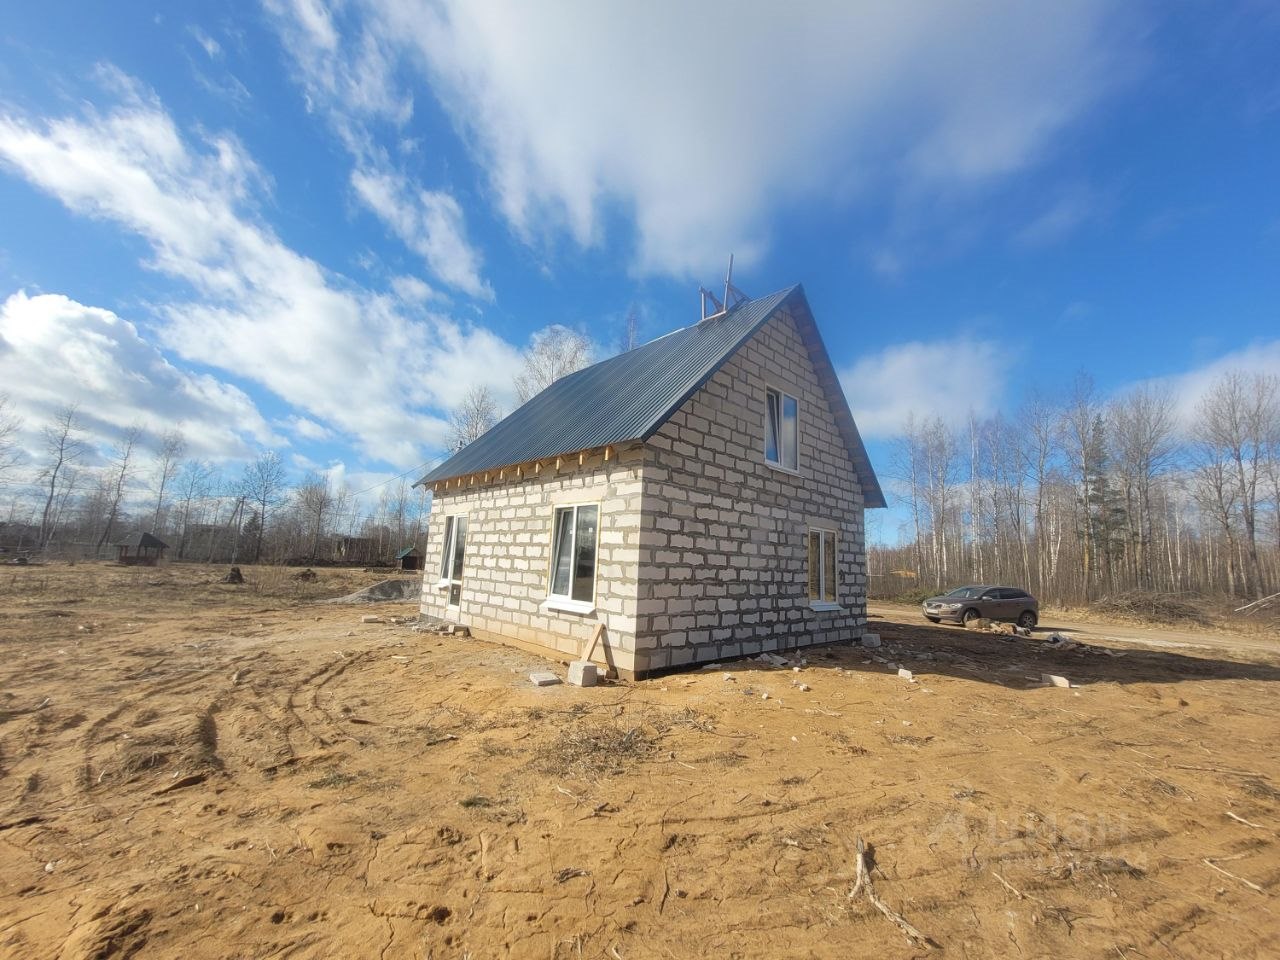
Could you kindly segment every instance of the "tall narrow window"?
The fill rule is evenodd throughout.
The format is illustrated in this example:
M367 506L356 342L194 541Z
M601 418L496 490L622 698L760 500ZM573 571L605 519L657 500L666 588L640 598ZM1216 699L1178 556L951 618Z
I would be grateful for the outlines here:
M557 508L554 517L550 596L590 604L594 598L598 512L597 505L580 505Z
M442 542L443 546L441 560L439 580L443 583L451 579L450 574L452 566L452 542L455 518L454 516L446 516L445 521L445 529Z
M439 586L449 588L448 604L456 607L460 603L461 581L464 562L467 519L466 515L446 516L442 549Z
M765 458L769 462L790 470L798 470L798 402L795 397L769 387L766 391L766 419Z
M837 565L836 560L837 538L833 531L816 529L811 529L809 533L808 552L808 590L810 602L814 604L837 604Z

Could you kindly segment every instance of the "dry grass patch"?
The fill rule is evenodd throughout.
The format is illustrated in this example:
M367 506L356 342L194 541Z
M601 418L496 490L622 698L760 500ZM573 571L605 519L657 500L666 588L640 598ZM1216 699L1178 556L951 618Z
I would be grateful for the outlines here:
M647 731L639 725L626 725L615 722L579 721L561 730L558 735L534 750L534 766L547 773L571 779L596 780L605 776L622 774L629 767L651 756L655 750L658 736L656 731Z

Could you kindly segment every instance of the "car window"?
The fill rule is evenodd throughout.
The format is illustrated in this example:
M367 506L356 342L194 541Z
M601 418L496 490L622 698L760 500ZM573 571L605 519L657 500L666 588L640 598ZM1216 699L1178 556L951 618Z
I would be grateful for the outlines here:
M1000 600L1013 599L1016 592L1008 588L997 588L991 591L994 599Z
M1007 591L1009 599L1030 599L1030 595L1024 591L1016 589L1011 589Z
M945 596L960 599L972 599L977 597L979 593L979 587L968 586L955 589Z

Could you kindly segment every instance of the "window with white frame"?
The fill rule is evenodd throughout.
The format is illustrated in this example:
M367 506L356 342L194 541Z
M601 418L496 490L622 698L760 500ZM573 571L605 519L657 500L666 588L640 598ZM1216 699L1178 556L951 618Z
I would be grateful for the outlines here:
M554 515L552 559L549 598L590 605L594 601L599 507L593 503L556 508Z
M798 402L795 397L773 388L766 388L766 417L765 458L767 462L789 470L798 470Z
M810 603L814 605L833 605L837 603L837 564L836 560L837 536L834 531L812 527L809 531L808 554L808 593Z
M458 605L460 598L460 590L465 550L467 523L466 515L446 516L440 567L439 587L449 587L449 605Z

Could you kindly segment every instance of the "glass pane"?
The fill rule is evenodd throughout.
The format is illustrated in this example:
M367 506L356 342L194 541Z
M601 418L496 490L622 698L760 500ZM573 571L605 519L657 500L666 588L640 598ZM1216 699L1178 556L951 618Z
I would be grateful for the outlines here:
M791 469L798 469L798 403L795 398L783 395L783 411L781 437L782 447L782 464Z
M445 518L445 529L443 538L440 571L440 580L445 580L449 579L449 561L451 549L451 540L453 531L454 517L450 516Z
M574 569L573 600L589 601L593 600L596 556L596 549L598 510L597 506L579 506L577 510L575 545L576 555Z
M455 529L452 580L460 580L462 576L467 526L467 516L458 516L455 521Z
M553 559L551 593L556 595L567 596L569 591L573 521L573 508L556 510L553 543Z
M836 602L836 536L830 532L823 535L824 585L824 600L831 602Z
M809 534L808 549L808 596L811 601L817 601L820 596L820 585L819 581L821 566L821 533L812 530Z
M765 457L768 462L779 463L779 443L778 439L779 417L778 404L779 396L775 391L766 391L767 409L765 440Z

